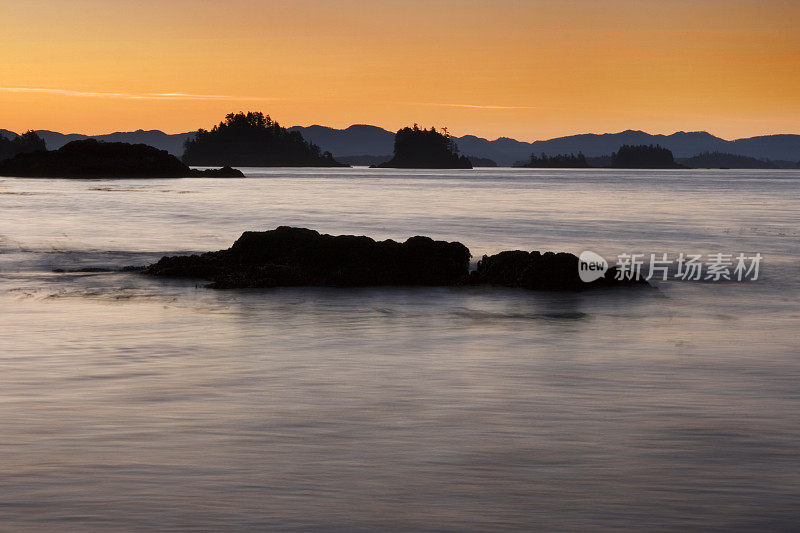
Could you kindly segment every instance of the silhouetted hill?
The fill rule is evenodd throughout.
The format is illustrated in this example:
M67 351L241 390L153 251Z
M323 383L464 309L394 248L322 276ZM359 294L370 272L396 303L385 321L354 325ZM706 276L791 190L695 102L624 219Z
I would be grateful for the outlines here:
M345 164L353 166L376 166L382 163L384 163L392 159L393 155L382 155L378 156L370 155L356 155L354 156L337 156L337 160Z
M454 137L455 142L463 153L468 153L475 157L479 157L491 159L504 166L511 166L516 162L522 160L527 161L532 152L531 144L504 137L499 138L493 141L471 135L467 135L460 137Z
M722 152L759 158L794 160L800 159L800 135L771 135L728 141L714 136L706 132L679 132L669 135L653 135L638 131L628 130L620 133L599 135L591 134L570 136L532 143L535 153L544 152L550 155L557 153L565 153L581 151L588 157L595 157L605 155L614 151L623 144L634 145L659 145L672 151L675 157L683 158L690 157L705 152Z
M18 154L14 157L0 162L0 176L27 177L82 178L175 178L192 176L223 177L243 177L240 171L228 167L217 170L206 171L192 170L171 154L148 145L113 142L100 142L93 139L86 139L71 142L54 151L38 151Z
M658 145L622 145L617 152L611 153L611 167L616 168L639 169L658 169L685 168L675 163L673 155L671 151Z
M21 135L17 135L12 133L13 137L7 137L4 135L0 135L0 161L11 158L19 154L47 150L44 141L31 130Z
M786 134L778 134L739 139L730 142L729 146L725 151L734 154L766 159L796 161L800 160L800 135Z
M165 133L159 130L137 130L133 132L118 132L102 135L92 137L100 141L113 142L124 142L134 144L146 144L166 151L178 157L182 155L185 144L187 140L193 137L194 133L183 133L171 135Z
M493 160L488 158L477 157L471 156L466 156L469 160L473 167L498 167L497 163Z
M307 142L298 131L289 131L270 118L259 112L228 114L224 120L210 130L199 129L193 138L186 142L183 162L193 165L280 166L336 167L344 165L334 160L330 152L322 152L317 145Z
M329 151L338 159L344 156L351 156L368 155L379 156L392 153L395 134L379 127L359 124L350 126L342 130L316 125L307 127L293 126L288 130L300 132L305 139L319 146L324 150Z
M159 130L138 130L131 132L117 132L106 134L90 136L81 134L64 134L47 130L36 130L37 135L44 139L48 150L57 150L69 142L76 140L91 139L107 142L123 142L133 144L145 144L168 152L179 158L183 153L185 141L194 136L194 133L167 134Z
M675 157L691 157L700 153L717 151L759 158L778 159L793 161L800 159L800 135L770 135L729 141L704 132L677 132L670 135L653 135L641 131L627 130L617 133L575 135L528 143L505 137L490 140L472 135L452 138L460 151L473 157L492 159L501 165L510 166L519 161L528 161L532 153L544 153L549 156L582 152L588 159L607 156L623 145L659 145L672 151ZM389 131L371 126L352 126L344 130L314 126L308 128L294 127L308 139L337 156L360 155L382 155L390 152L392 135Z
M691 168L719 168L742 169L772 169L781 168L777 163L767 160L763 160L745 156L726 153L714 152L705 152L691 158L687 158L679 159L678 162Z
M406 127L401 129L396 133L394 143L394 157L389 161L376 166L383 168L410 168L433 169L448 169L452 168L471 169L472 165L467 157L459 155L458 149L446 130L439 132L433 127L429 130L421 129L415 124L412 128Z
M623 145L659 145L670 150L679 157L689 157L703 151L712 151L720 149L729 142L704 132L678 132L668 136L660 135L652 135L641 131L627 130L619 133L595 134L585 134L569 136L531 143L533 153L543 153L550 155L581 152L587 157L598 157L610 154Z
M607 156L622 145L656 144L671 150L676 158L688 158L704 152L718 152L764 159L797 162L800 158L800 135L785 134L760 136L729 141L704 132L677 132L670 135L652 135L641 131L628 130L618 133L572 135L529 143L503 137L492 141L472 135L452 138L461 152L470 156L492 159L500 165L509 166L521 161L528 162L531 153L551 155L582 152L593 167L593 158ZM287 129L300 132L306 140L319 146L322 151L330 151L337 160L341 156L371 156L379 158L392 152L394 133L381 128L367 125L354 125L342 130L321 126L295 126ZM119 132L91 137L96 139L149 144L178 156L182 156L184 143L195 133L166 134L158 130L144 131L139 130L134 132ZM37 134L45 140L48 149L56 149L70 141L89 137L81 134L65 134L39 129ZM14 138L15 133L0 129L0 135Z

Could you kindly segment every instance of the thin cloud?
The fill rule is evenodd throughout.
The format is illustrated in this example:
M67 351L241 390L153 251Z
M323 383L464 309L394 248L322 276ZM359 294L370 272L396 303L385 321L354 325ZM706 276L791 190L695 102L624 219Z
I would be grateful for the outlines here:
M89 98L123 99L134 100L185 100L256 101L283 101L289 99L277 97L258 97L210 94L174 93L134 93L84 91L56 88L27 87L0 87L0 92L15 93L44 94ZM558 108L538 106L513 106L423 102L393 102L393 104L425 106L493 110L550 110ZM324 100L334 100L329 98Z
M533 106L512 106L490 105L465 104L449 103L417 102L398 102L407 105L431 106L440 107L463 108L477 109L500 110L529 110L531 109L546 110L558 109L553 107Z
M191 94L187 93L130 93L78 91L65 89L30 87L0 87L0 91L14 93L47 94L78 97L99 98L110 98L136 100L217 100L240 101L255 101L282 100L279 98L251 97L224 95Z

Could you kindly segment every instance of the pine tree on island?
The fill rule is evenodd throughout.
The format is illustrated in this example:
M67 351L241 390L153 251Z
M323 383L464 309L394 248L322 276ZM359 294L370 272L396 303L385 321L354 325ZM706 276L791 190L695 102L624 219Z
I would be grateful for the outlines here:
M186 164L200 166L226 165L247 166L336 167L347 166L336 161L330 152L322 152L317 145L307 142L299 132L288 130L282 127L268 115L258 112L228 114L224 120L210 130L198 129L193 138L187 141L182 159Z
M612 153L611 160L611 164L612 168L650 169L686 168L675 162L671 151L658 145L622 145L617 152Z
M402 128L396 133L394 143L394 157L389 161L376 166L380 168L386 168L471 169L472 165L466 156L459 155L458 147L445 127L440 133L433 126L429 130L420 128L415 123L414 126Z

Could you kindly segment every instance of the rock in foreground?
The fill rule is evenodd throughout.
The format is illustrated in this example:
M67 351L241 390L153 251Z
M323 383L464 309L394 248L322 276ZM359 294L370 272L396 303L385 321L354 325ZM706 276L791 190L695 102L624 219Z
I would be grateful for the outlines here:
M535 290L576 291L602 287L633 285L649 285L643 279L617 280L615 267L610 268L604 276L590 283L583 282L579 275L579 257L568 253L512 251L504 251L495 255L485 256L478 262L477 269L470 274L469 283L477 285L484 284L523 288Z
M245 232L229 249L197 255L164 257L144 270L148 275L211 280L210 288L276 287L281 286L418 286L495 285L540 290L578 291L598 287L648 284L644 281L615 281L613 268L602 278L586 284L579 279L577 257L567 253L508 251L481 259L475 272L469 273L470 252L462 243L435 241L427 237L415 236L401 243L391 240L377 241L365 236L332 236L308 229L283 226L262 232Z
M0 175L20 177L79 178L178 178L191 176L212 177L229 177L215 174L223 170L209 172L192 170L186 165L166 151L142 144L132 144L117 142L102 142L92 139L73 141L54 151L41 151L17 154L14 158L0 162ZM244 176L238 171L231 168L228 174L239 173L235 177Z
M411 237L402 244L392 240L377 241L365 236L332 236L308 229L283 226L271 231L243 233L230 249L198 255L165 257L146 269L145 273L158 276L199 278L213 281L212 288L274 287L279 286L368 286L391 285L444 286L460 284L468 275L470 251L459 242L435 241L427 237Z

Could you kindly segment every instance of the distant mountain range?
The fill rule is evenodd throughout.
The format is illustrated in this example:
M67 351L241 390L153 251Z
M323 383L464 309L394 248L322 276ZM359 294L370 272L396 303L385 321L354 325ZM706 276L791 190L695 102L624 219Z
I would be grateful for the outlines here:
M138 130L131 132L117 132L103 135L65 134L48 130L35 130L35 133L45 141L48 150L56 150L71 141L92 138L102 141L111 142L123 142L135 144L139 143L148 145L167 151L173 155L179 157L183 154L185 141L189 138L194 136L194 132L189 133L167 134L159 130ZM0 135L13 137L15 133L8 130L0 129Z
M544 152L548 154L567 153L582 151L587 157L595 157L608 154L617 150L622 145L658 144L671 150L676 158L688 158L704 152L720 152L757 158L775 160L800 161L800 135L781 134L752 137L728 141L704 132L677 132L670 135L652 135L641 131L628 130L614 134L587 134L562 137L545 141L537 141L530 144L531 152Z
M395 133L378 127L369 125L353 125L341 130L317 125L307 127L297 126L290 127L289 131L299 131L305 139L319 146L322 150L331 152L334 156L360 156L364 155L379 156L386 156L386 160L392 158Z
M503 137L492 141L471 135L454 138L462 154L475 158L484 158L492 160L503 166L510 166L517 162L529 160L531 153L553 155L583 152L588 158L609 155L623 145L658 144L671 150L676 158L689 158L705 152L717 152L771 160L797 163L800 159L800 135L786 134L759 136L728 141L705 132L677 132L670 135L653 135L641 131L627 130L619 133L573 135L529 143ZM394 133L372 125L352 125L344 130L314 125L309 127L295 126L289 130L298 131L308 140L345 161L376 161L390 158L393 151ZM66 134L45 130L35 132L44 139L49 149L57 149L70 141L91 137L99 140L147 144L165 150L177 156L182 155L185 141L192 136L193 132L170 134L157 130L112 133L104 135L88 136L80 134ZM0 135L13 136L13 132L0 129Z
M777 161L753 158L746 156L715 152L706 152L697 155L691 158L678 158L676 162L682 165L692 168L724 168L747 169L766 169L789 168L800 168L800 164L786 161Z

